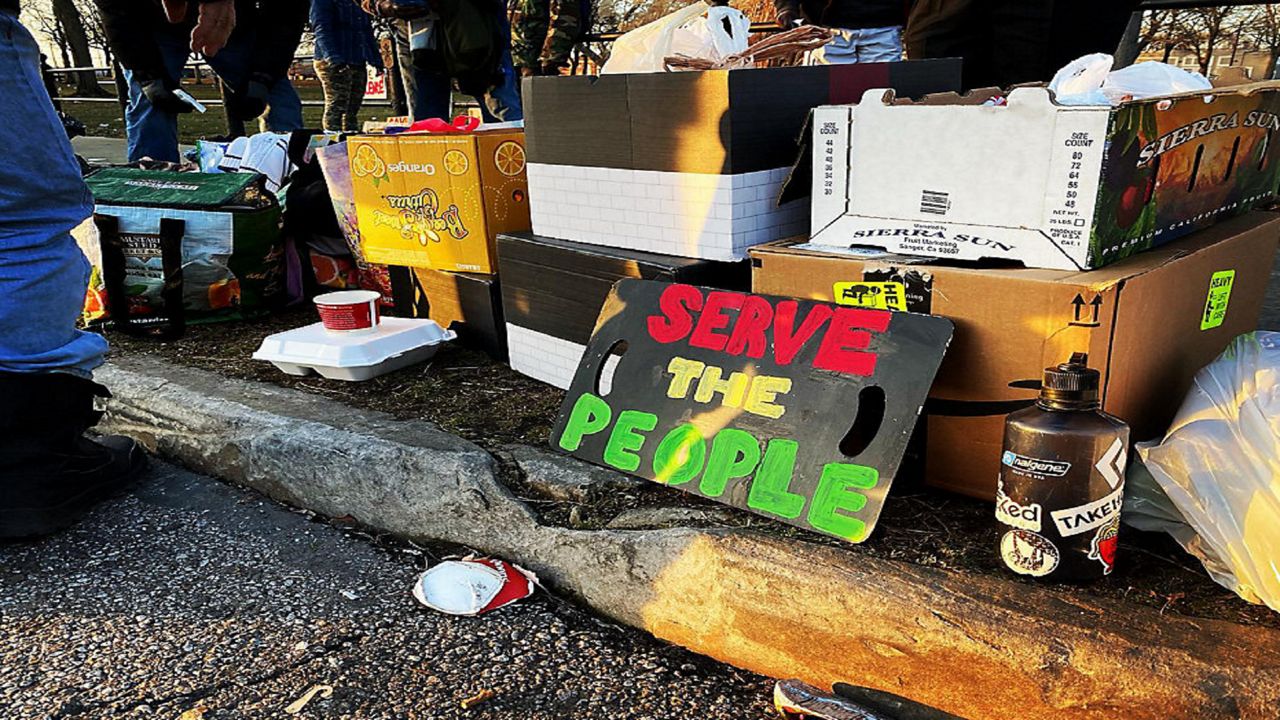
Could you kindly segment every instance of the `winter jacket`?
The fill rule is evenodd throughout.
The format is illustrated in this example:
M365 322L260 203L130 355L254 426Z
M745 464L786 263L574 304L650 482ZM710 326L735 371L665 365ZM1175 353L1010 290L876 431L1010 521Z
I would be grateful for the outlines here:
M908 0L774 0L775 8L780 15L789 12L803 18L808 23L824 27L848 29L859 29L901 26L905 25Z
M370 17L352 0L311 0L310 19L315 38L315 58L335 64L382 67L382 61L374 36Z
M199 11L199 2L189 2L188 18L184 23L172 24L167 21L159 0L94 0L99 10L110 47L122 66L136 74L140 80L165 79L175 83L180 79L169 77L155 38L161 33L174 33L184 38L189 37ZM248 74L259 74L275 80L285 77L291 64L307 19L308 0L236 0L236 25L229 42L248 33L253 33L253 49Z

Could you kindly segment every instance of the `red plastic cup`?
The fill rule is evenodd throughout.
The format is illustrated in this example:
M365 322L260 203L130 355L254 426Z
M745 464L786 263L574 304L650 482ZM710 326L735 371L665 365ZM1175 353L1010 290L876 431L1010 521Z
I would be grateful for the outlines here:
M361 334L374 332L380 320L378 302L381 296L377 292L366 290L354 290L328 293L313 298L323 325L327 332L346 334Z

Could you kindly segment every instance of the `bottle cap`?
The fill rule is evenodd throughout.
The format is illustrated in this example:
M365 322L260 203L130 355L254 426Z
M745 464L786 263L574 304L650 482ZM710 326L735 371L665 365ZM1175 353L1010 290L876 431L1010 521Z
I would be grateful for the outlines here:
M1087 353L1074 353L1067 362L1045 369L1040 399L1042 403L1052 406L1068 408L1092 408L1098 406L1098 390L1100 382L1100 375L1098 371L1087 366Z

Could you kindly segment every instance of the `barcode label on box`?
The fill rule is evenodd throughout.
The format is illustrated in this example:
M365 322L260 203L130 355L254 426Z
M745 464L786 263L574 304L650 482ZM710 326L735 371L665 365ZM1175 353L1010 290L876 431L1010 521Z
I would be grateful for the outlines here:
M921 198L920 211L923 213L939 215L945 215L948 211L950 207L949 194L937 191L923 190Z

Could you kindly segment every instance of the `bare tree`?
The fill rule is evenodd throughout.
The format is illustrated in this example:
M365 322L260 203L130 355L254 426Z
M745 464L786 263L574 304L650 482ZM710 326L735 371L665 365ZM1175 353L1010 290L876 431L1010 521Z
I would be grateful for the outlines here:
M1280 68L1277 63L1280 59L1280 7L1274 4L1267 4L1253 7L1242 22L1246 38L1269 55L1269 62L1263 77L1271 79L1280 78Z
M94 65L87 34L81 13L73 0L51 0L53 13L64 34L66 42L64 46L70 53L72 62L79 67L88 67ZM107 95L99 85L93 71L75 72L75 91L77 95L89 97Z
M109 67L113 64L114 55L111 49L101 15L97 6L92 0L74 0L80 13L90 48L99 51L104 59L103 65Z
M1201 73L1208 77L1215 51L1220 43L1234 32L1235 23L1243 16L1236 7L1215 7L1184 10L1179 13L1177 19L1180 40L1180 44L1193 52L1198 62Z
M1145 13L1141 27L1135 43L1135 57L1155 47L1163 47L1165 54L1164 61L1167 62L1169 56L1175 48L1177 43L1175 28L1177 24L1179 10L1159 10Z
M1178 16L1178 10L1153 10L1142 17L1142 26L1139 30L1137 44L1138 55L1141 55L1154 46L1163 45L1169 48L1170 28Z

